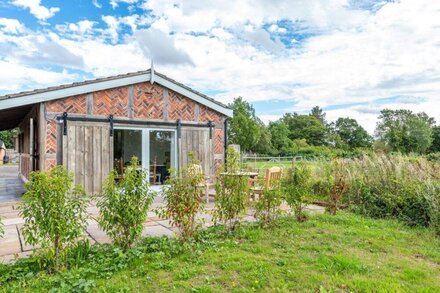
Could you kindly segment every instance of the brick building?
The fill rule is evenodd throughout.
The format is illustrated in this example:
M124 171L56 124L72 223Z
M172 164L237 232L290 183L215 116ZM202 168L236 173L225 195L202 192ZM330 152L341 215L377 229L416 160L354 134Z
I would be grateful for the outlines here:
M11 129L19 126L18 148L20 155L20 175L25 181L32 170L47 170L61 164L65 166L75 174L75 182L84 186L88 193L98 193L109 171L113 168L121 172L133 155L138 157L143 168L150 170L150 176L155 183L163 183L170 167L180 168L188 163L188 155L191 151L200 161L205 174L212 174L217 166L223 162L224 154L226 119L232 115L232 111L224 105L153 70L147 70L138 72L13 94L0 97L0 130Z

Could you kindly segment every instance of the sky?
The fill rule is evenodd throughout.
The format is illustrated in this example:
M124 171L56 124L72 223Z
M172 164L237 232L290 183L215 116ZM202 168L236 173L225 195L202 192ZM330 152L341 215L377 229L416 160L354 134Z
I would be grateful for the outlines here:
M393 0L383 1L361 0L186 0L0 0L0 94L4 94L148 69L153 59L155 69L224 103L229 103L236 97L241 96L254 105L257 115L266 123L277 120L285 113L308 113L316 104L325 110L329 121L342 117L353 117L373 134L380 110L406 108L417 112L424 111L440 122L440 0Z

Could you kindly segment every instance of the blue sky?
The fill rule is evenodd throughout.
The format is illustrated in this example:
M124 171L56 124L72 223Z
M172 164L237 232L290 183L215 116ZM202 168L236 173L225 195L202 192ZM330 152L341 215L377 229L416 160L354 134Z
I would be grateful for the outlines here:
M211 0L207 1L161 0L0 0L0 94L147 69L154 60L156 70L226 103L239 95L253 104L257 113L264 122L274 121L287 112L306 113L317 104L327 111L327 118L331 120L346 116L356 118L368 131L373 132L379 111L384 108L407 108L417 111L424 111L440 120L438 101L440 90L440 1L416 0L384 1L362 0L252 0L231 1Z

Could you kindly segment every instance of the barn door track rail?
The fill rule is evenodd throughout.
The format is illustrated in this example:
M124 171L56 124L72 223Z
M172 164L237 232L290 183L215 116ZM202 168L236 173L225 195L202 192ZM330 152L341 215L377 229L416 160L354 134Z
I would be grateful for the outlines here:
M63 135L67 135L67 121L85 122L108 123L110 124L110 136L113 136L114 128L114 124L126 124L130 125L151 126L173 126L177 128L178 138L181 138L181 127L209 128L209 136L212 140L213 130L215 124L211 121L204 124L182 123L180 119L175 122L148 121L128 120L114 119L113 115L111 115L107 118L80 117L74 116L69 116L67 112L63 112L62 116L58 116L57 119L60 123L63 123Z

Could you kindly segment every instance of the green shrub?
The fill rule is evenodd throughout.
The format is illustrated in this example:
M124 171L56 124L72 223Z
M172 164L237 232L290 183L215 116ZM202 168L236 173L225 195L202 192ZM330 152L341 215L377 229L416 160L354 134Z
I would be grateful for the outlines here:
M114 243L124 249L130 248L140 237L143 230L143 224L147 218L147 213L156 194L149 189L149 178L147 172L141 169L137 158L133 157L129 165L125 168L123 177L116 183L117 172L114 170L110 173L105 182L103 188L102 196L98 201L99 214L98 221L100 227L107 233Z
M263 189L261 196L255 203L255 216L257 220L259 220L262 226L271 226L276 219L277 219L281 212L280 206L282 202L283 195L283 191L281 187L281 182L277 182L272 186L270 188L265 186Z
M351 161L347 166L349 170L349 187L348 194L351 206L354 211L370 216L380 218L397 218L412 226L438 227L440 211L440 165L420 157L410 157L397 154L398 155L378 155L368 156Z
M47 172L32 172L29 181L25 186L27 190L23 197L20 206L20 213L23 217L25 222L23 226L23 234L25 242L34 245L40 245L45 250L47 259L46 259L48 267L53 260L56 268L59 268L60 262L60 258L64 256L67 248L76 242L83 232L86 226L88 201L84 190L79 186L73 186L73 175L62 166L58 166Z
M301 222L305 221L307 217L303 210L306 204L306 199L310 196L312 192L311 179L311 168L307 163L303 162L298 162L290 169L288 169L286 174L283 179L282 184L285 199L288 204L294 212L296 217L297 221Z
M248 177L244 176L236 176L232 175L240 172L240 161L239 154L232 147L228 147L227 152L227 163L223 166L219 168L215 190L216 188L216 197L215 206L213 214L213 218L215 222L221 222L228 226L233 231L241 218L245 213L249 204L249 186Z
M340 208L344 194L348 191L347 177L345 168L345 164L343 159L334 159L332 165L332 177L330 177L330 188L328 196L328 203L327 210L330 214L335 215Z
M165 207L157 210L158 216L165 218L169 218L172 225L178 228L183 239L186 240L193 236L194 232L199 228L201 223L196 220L196 214L203 211L203 201L202 199L204 190L203 186L204 176L200 167L199 162L191 158L190 163L178 173L171 177L167 183L171 186L163 188L163 194L165 202Z

